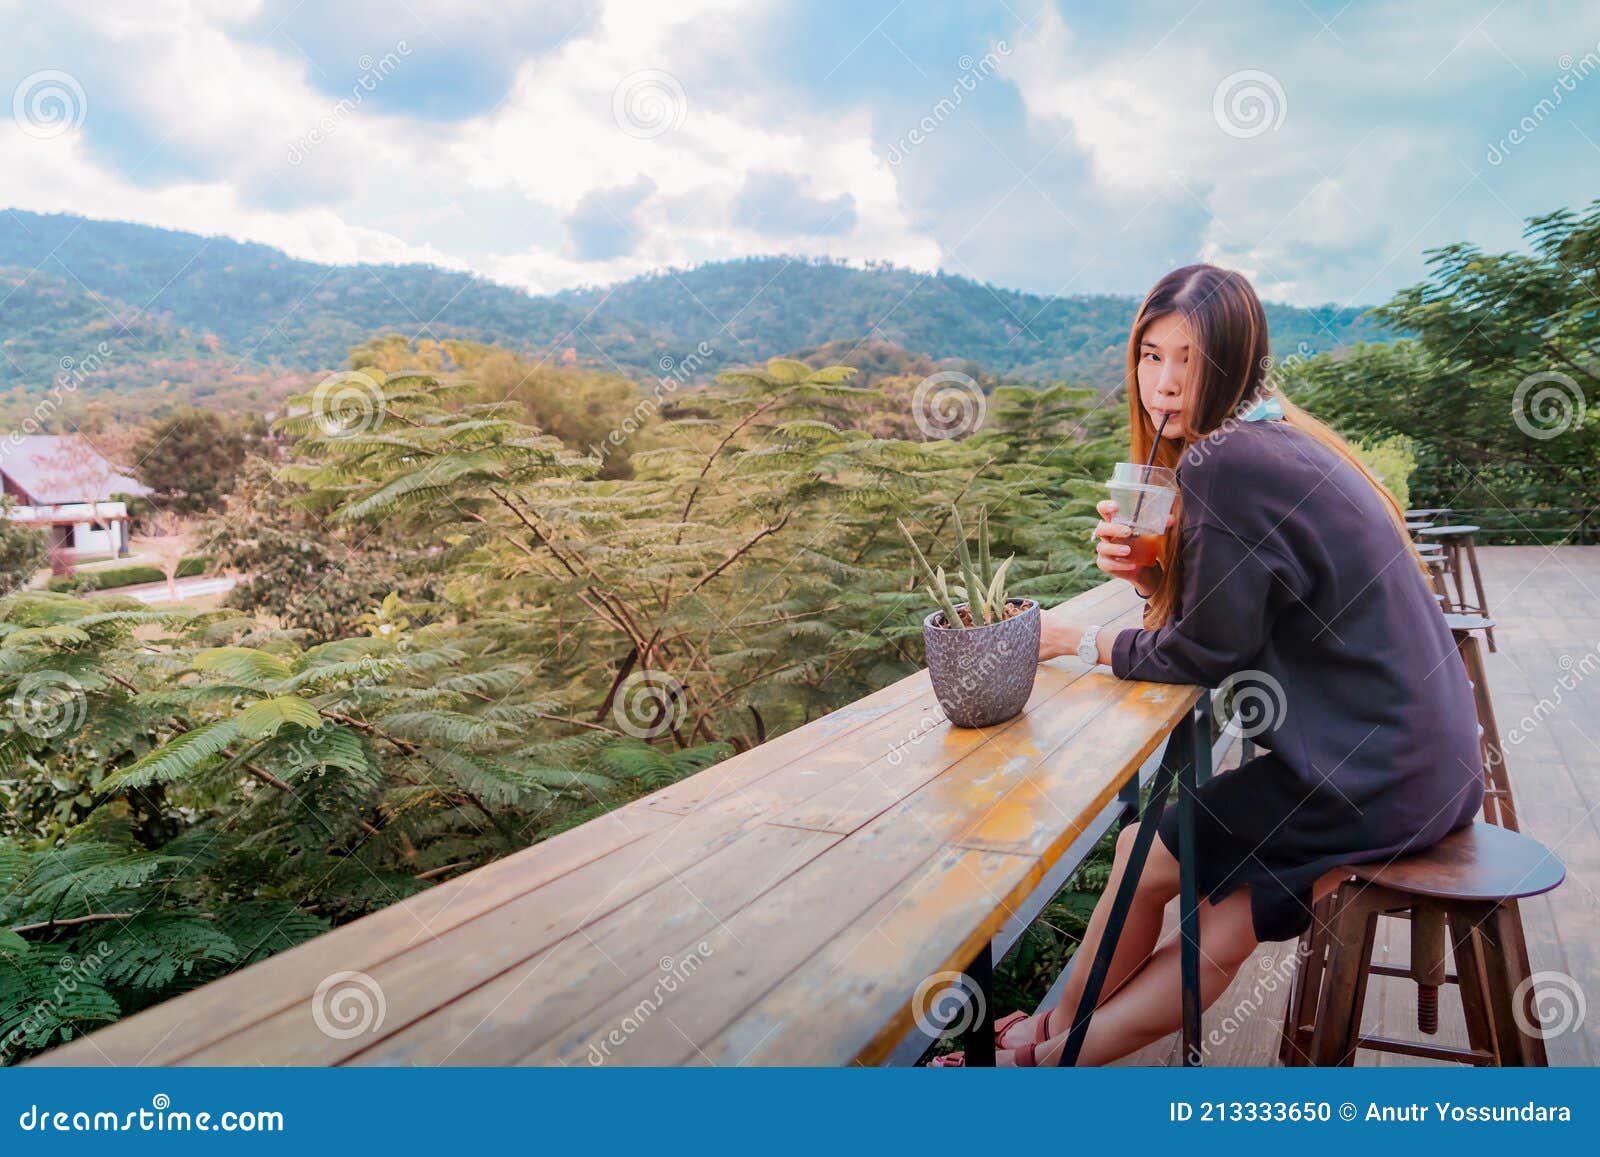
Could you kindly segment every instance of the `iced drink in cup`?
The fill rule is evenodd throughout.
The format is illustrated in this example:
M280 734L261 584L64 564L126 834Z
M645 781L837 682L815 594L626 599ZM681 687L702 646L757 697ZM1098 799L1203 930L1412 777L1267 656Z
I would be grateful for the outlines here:
M1168 519L1178 492L1174 470L1156 466L1147 467L1140 463L1119 462L1115 464L1113 477L1108 483L1109 495L1118 508L1112 521L1129 528L1127 561L1140 567L1151 566L1159 561Z

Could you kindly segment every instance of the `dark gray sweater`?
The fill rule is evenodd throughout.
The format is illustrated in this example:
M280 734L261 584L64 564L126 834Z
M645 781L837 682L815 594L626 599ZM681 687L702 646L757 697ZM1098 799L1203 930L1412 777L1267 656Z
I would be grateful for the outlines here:
M1237 692L1269 711L1266 730L1255 736L1300 782L1278 800L1307 799L1271 836L1275 854L1293 860L1333 862L1346 852L1370 859L1434 841L1475 813L1481 794L1481 761L1472 691L1440 608L1377 492L1352 465L1305 433L1281 421L1240 422L1213 440L1201 439L1186 452L1177 474L1183 499L1181 595L1175 617L1157 630L1125 629L1115 637L1111 667L1117 677L1217 687L1232 674Z

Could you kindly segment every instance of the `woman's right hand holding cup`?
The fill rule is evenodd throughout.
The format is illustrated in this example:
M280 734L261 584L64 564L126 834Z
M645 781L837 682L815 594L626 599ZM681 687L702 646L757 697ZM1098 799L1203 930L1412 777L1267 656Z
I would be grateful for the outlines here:
M1125 558L1130 552L1131 528L1128 524L1114 521L1118 508L1116 500L1106 499L1099 502L1096 508L1101 517L1094 529L1097 553L1096 563L1099 569L1111 576L1129 581L1142 596L1148 597L1155 589L1159 581L1159 566L1138 566ZM1166 525L1169 531L1175 520L1175 515L1169 513Z

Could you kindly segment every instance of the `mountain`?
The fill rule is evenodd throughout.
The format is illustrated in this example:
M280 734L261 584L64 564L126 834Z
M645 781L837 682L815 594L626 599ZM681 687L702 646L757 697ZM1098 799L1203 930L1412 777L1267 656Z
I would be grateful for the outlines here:
M31 405L67 374L79 398L114 396L119 408L147 410L181 400L266 406L309 373L339 368L349 347L384 332L491 342L569 363L615 369L644 382L694 357L700 373L842 341L887 343L936 359L959 358L1015 379L1075 379L1108 386L1119 380L1122 351L1137 302L1128 296L1093 295L1047 298L940 273L930 275L888 265L853 266L826 260L759 256L649 274L616 285L537 296L472 275L421 265L326 265L296 259L268 246L120 222L9 210L0 216L0 413ZM1355 309L1267 306L1279 357L1386 336Z
M1128 335L1139 303L1133 297L1109 295L1038 296L943 273L929 274L887 265L849 266L841 263L776 257L755 257L649 274L613 286L560 293L554 299L581 304L596 318L678 335L688 347L703 339L730 361L760 361L776 352L815 346L840 338L876 338L941 359L967 359L1013 377L1037 379L1075 378L1106 387L1120 382ZM1306 354L1387 336L1358 309L1327 306L1311 309L1269 303L1265 305L1275 355Z

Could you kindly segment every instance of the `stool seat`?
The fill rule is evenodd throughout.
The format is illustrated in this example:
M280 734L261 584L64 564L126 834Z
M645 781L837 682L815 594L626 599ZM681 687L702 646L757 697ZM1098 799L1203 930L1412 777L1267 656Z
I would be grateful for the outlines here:
M1535 840L1506 829L1479 821L1455 831L1425 851L1391 861L1347 865L1351 873L1362 881L1403 892L1442 900L1496 902L1535 895L1554 889L1565 877L1564 865L1558 857Z
M1453 631L1488 630L1497 625L1495 620L1480 615L1448 613L1444 615L1447 626Z
M1455 524L1457 525L1429 526L1420 529L1417 533L1433 537L1454 537L1474 534L1480 530L1479 526L1467 524Z

